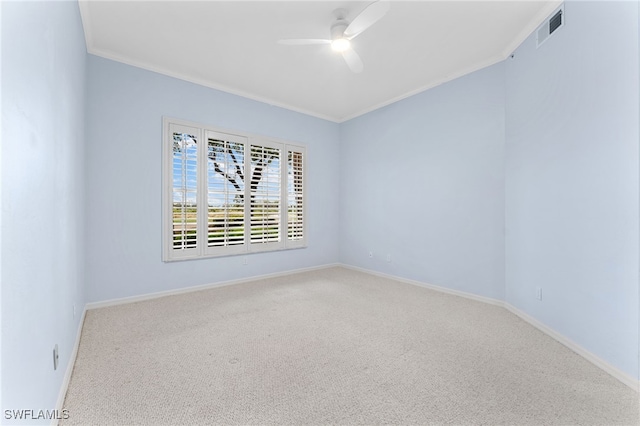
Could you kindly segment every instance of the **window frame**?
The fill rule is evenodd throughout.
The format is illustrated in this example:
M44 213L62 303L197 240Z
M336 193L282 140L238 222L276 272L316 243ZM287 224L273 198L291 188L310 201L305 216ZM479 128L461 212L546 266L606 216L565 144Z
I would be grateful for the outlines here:
M302 248L307 247L306 168L306 148L303 144L232 130L224 129L203 124L169 117L163 117L162 132L162 261L168 262L195 259L223 257ZM244 198L244 243L236 245L212 247L209 243L209 215L208 150L210 136L229 142L244 143L243 170ZM244 182L253 174L251 156L251 146L261 148L274 148L280 150L278 163L279 169L279 240L274 242L258 243L251 243L251 189L249 183ZM191 248L174 249L174 201L173 136L176 131L195 136L197 148L196 182L196 246ZM301 173L302 195L296 197L302 201L301 210L298 206L295 211L302 215L302 238L289 240L289 152L301 154L301 166L292 173ZM300 182L300 177L293 177L294 181Z

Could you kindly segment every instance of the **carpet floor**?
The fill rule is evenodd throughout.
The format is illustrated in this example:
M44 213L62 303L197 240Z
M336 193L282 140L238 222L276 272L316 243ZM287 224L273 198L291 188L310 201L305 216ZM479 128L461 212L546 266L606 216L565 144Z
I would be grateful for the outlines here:
M503 308L343 268L332 268L87 311L74 370L63 407L70 413L62 425L210 425L214 424L281 425L352 424L559 425L638 425L638 393Z

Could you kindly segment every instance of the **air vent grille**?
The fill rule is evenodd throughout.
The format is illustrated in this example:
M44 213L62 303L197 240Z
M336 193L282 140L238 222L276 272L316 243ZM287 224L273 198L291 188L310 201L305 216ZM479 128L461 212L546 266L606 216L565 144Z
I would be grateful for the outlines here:
M560 10L550 19L549 24L549 34L551 34L562 25L562 10Z
M537 29L536 33L537 47L539 47L558 29L563 25L564 21L564 3L559 9L555 11L552 17L547 20Z

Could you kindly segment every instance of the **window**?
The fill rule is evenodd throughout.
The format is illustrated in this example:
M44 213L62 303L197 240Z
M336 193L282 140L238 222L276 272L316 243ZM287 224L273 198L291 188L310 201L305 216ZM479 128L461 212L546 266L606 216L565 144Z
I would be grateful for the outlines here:
M201 125L165 118L163 122L163 202L164 206L163 229L163 260L167 261L229 255L304 247L306 243L305 220L304 173L305 147L236 132L224 132Z

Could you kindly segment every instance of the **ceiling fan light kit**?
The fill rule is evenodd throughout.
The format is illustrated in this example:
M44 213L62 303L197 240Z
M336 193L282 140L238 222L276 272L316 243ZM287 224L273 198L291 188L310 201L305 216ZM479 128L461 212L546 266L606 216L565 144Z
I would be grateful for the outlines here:
M337 38L339 39L335 39L331 42L331 46L333 50L338 52L342 52L350 48L350 41L344 38Z
M351 47L351 40L360 34L384 16L389 11L389 3L385 0L380 0L368 5L350 24L344 17L347 12L343 9L337 9L334 13L337 19L332 25L330 29L331 39L291 39L279 40L279 43L285 45L305 45L330 44L332 49L337 52L341 53L345 61L352 72L357 73L362 72L364 67L362 61L359 56Z

